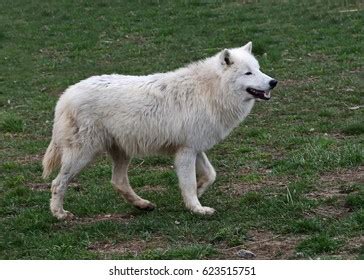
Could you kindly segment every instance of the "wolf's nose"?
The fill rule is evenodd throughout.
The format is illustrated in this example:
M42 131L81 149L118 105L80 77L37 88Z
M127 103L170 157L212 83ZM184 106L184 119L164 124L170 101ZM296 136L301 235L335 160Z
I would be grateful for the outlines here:
M270 80L269 84L272 90L276 85L277 85L278 81L274 79Z

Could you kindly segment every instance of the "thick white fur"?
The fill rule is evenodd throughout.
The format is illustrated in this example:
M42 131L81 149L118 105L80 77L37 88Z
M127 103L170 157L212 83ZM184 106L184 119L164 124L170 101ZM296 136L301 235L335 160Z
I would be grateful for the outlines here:
M113 176L112 181L117 189L122 193L125 199L139 208L150 210L155 207L152 203L139 197L130 187L127 176L127 168L131 157L162 153L175 154L175 164L183 197L187 208L197 214L212 214L214 209L202 206L198 198L215 179L216 173L204 152L223 139L249 114L255 102L254 98L244 90L249 87L268 91L270 77L260 72L258 63L251 53L251 42L240 48L225 50L212 57L168 73L161 73L144 76L106 75L90 77L68 88L61 97L56 106L52 140L43 159L44 177L48 176L55 167L61 166L60 172L52 183L51 211L59 219L69 218L73 215L63 209L63 198L69 181L100 152L108 151L113 160ZM248 71L254 75L243 75Z

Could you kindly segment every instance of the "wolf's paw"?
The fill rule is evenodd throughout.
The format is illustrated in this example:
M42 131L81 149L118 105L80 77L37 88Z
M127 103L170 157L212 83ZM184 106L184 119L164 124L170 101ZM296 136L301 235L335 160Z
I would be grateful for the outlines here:
M75 215L68 211L64 210L63 211L59 211L54 213L54 216L59 220L71 220L76 218Z
M212 207L208 207L200 206L202 207L197 207L192 209L191 211L196 214L203 215L211 215L215 213L215 209L211 208Z
M137 209L145 211L151 211L155 209L156 207L156 205L147 200L139 200L141 201L137 201L134 205Z

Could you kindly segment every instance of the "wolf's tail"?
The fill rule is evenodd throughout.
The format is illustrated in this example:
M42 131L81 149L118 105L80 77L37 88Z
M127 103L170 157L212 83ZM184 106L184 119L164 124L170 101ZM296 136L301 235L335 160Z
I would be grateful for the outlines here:
M52 140L49 145L44 156L42 164L43 164L43 178L47 178L52 172L55 169L60 166L61 160L61 153L62 155L60 148L56 146L53 140Z

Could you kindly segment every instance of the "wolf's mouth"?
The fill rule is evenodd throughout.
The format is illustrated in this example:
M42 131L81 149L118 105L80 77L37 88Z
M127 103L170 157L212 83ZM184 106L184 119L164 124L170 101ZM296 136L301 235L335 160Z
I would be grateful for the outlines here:
M252 88L247 88L247 92L252 95L256 98L257 98L265 100L269 100L271 97L269 89L268 91L265 91L259 90Z

